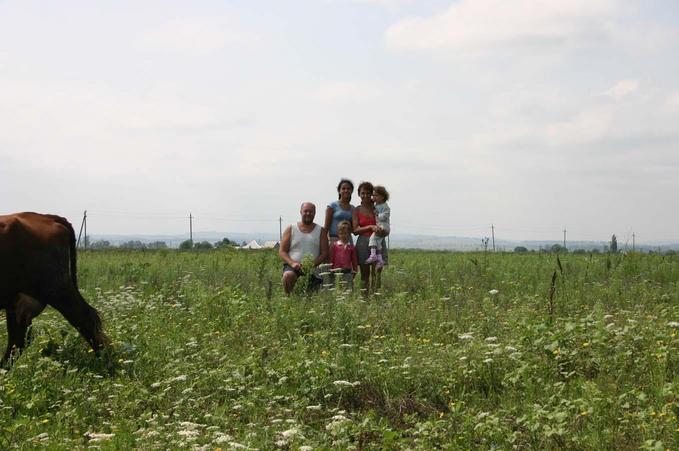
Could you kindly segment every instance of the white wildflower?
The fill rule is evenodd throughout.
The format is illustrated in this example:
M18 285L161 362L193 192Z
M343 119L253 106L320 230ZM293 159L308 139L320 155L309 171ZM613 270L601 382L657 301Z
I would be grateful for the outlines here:
M182 381L186 381L187 379L187 375L180 375L172 379L171 380L171 381L175 381L177 382Z
M161 383L159 382L155 382L150 385L151 388L157 388L161 386Z
M187 439L191 439L197 437L199 434L199 432L191 429L187 429L185 430L181 430L177 432L177 434Z
M331 434L335 435L339 433L344 427L348 423L352 421L343 415L336 415L332 417L331 422L326 425L326 430L330 432Z
M295 437L299 437L303 439L304 437L298 428L293 428L286 431L280 432L278 434L279 439L275 444L281 447L288 445L290 441L295 439Z
M313 411L317 411L321 410L321 406L320 404L318 405L311 405L306 407L307 410Z
M679 328L679 322L673 321L671 321L667 323L668 326L672 328Z
M99 433L87 432L83 435L88 438L90 442L97 442L102 441L109 440L113 438L115 434Z
M297 428L292 428L285 431L280 432L280 437L286 441L287 441L291 440L298 436L303 437L300 430Z
M488 293L491 295L495 295L499 293L499 290L495 289L490 289Z
M220 444L234 440L233 439L233 437L227 434L224 434L220 432L218 432L214 434L216 435L216 436L212 443Z
M491 358L487 358L483 360L483 362L488 364L493 362L493 359Z
M189 429L195 429L204 427L206 425L191 422L185 421L179 423L181 427Z
M48 433L42 433L35 436L30 439L32 441L42 441L50 439Z
M492 336L485 338L485 341L490 343L495 342L497 341L497 337Z
M468 340L473 339L473 334L470 332L465 332L467 333L459 334L458 337L461 340Z

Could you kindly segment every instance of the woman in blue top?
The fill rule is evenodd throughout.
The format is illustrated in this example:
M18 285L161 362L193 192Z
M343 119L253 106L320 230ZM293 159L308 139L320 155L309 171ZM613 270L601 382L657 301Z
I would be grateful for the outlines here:
M338 235L337 226L343 219L351 222L352 218L353 207L350 203L354 188L352 181L348 179L341 179L337 187L339 200L334 202L327 206L325 218L324 226L328 233L330 244L338 240Z

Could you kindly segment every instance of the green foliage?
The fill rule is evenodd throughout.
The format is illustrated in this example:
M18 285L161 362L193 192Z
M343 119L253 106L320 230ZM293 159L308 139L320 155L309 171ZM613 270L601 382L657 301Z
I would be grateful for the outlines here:
M201 241L203 242L195 243L194 248L194 249L199 250L206 250L211 249L214 247L213 246L210 242L206 241Z
M466 254L391 250L381 294L368 298L334 289L307 296L285 297L280 286L281 263L274 250L244 252L227 248L200 252L115 250L79 253L79 281L84 296L99 309L114 345L107 356L94 356L74 329L52 308L34 321L33 342L9 372L0 371L0 448L80 449L97 446L107 449L235 449L241 446L262 449L487 449L679 449L679 260L658 255L562 255L540 254ZM549 315L547 301L554 272L553 319Z
M559 244L555 244L551 246L550 251L551 252L556 254L561 253L565 253L568 251L567 248Z
M179 249L182 250L191 250L193 247L193 242L190 240L186 240L182 242L181 242L179 246Z
M90 243L88 247L92 249L108 249L112 247L110 242L106 240L100 240Z
M232 241L226 237L221 240L215 243L214 246L216 248L221 248L229 246L238 246L238 242Z

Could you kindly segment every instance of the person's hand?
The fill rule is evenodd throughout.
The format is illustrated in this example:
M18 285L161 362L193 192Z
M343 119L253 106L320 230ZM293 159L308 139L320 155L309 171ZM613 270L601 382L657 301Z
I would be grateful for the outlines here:
M371 225L370 228L371 228L371 232L378 233L379 227L380 226L375 225Z
M302 271L302 267L301 263L297 262L294 262L292 266L291 264L292 269L294 269L296 271Z

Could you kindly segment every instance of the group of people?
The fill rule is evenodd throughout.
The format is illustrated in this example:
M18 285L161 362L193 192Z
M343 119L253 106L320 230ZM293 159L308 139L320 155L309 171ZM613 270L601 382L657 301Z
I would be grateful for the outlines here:
M298 278L307 270L312 270L322 264L329 263L333 271L353 276L360 271L361 279L361 287L365 292L378 289L381 282L381 273L384 266L388 264L388 248L384 240L390 234L390 209L387 203L390 195L383 186L374 186L369 182L362 182L358 187L358 193L361 203L355 207L350 203L354 189L353 181L342 178L337 186L338 200L327 205L324 226L314 223L316 208L312 202L303 202L300 210L301 220L288 226L283 233L279 251L283 264L282 284L287 295L291 293ZM306 255L312 256L314 268L304 268L302 263ZM351 233L358 236L354 244Z

